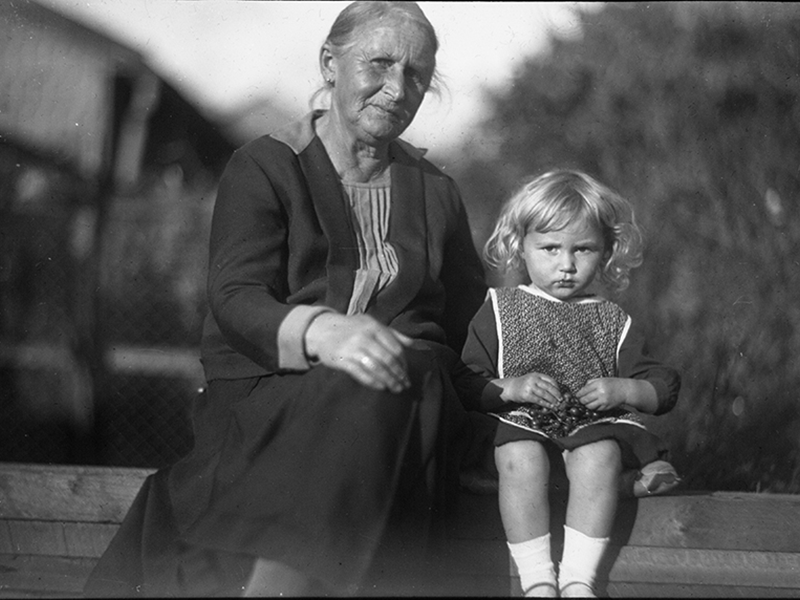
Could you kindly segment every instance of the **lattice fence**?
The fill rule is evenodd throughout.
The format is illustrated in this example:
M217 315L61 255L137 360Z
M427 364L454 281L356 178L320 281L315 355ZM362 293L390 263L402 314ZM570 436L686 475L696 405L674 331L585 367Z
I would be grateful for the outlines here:
M0 251L0 461L78 463L157 467L174 461L191 447L190 403L203 383L198 347L204 311L205 259L213 191L186 191L177 172L151 183L146 193L112 200L100 233L96 263L82 249L95 226L80 184L64 185L65 177L57 167L36 161L4 145L0 148ZM95 288L87 284L93 264L99 266Z

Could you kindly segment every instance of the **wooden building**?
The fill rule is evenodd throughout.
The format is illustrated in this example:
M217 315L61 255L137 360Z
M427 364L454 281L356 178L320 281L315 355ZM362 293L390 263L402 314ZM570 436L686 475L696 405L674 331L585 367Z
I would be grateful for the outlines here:
M172 407L164 427L185 427L182 412L200 376L196 352L202 310L207 229L217 180L235 142L147 65L141 55L108 37L29 0L0 2L0 375L0 460L55 462L114 462L119 456L98 456L98 445L107 447L100 429L122 414L128 425L112 424L119 439L153 422L142 405L162 402ZM151 447L145 456L131 456L121 462L145 465L172 460L186 443L185 432L175 448ZM149 439L119 441L131 450L146 446L160 436L153 431ZM156 376L178 383L153 385ZM139 397L124 398L127 389ZM148 410L164 413L159 404ZM131 376L147 381L132 384Z

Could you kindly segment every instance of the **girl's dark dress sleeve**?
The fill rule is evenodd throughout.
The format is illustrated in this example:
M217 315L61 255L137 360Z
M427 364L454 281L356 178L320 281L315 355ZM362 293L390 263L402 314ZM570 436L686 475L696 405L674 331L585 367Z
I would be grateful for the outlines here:
M467 330L467 338L462 353L460 366L454 379L460 395L468 408L488 412L501 407L505 404L500 397L500 388L490 382L498 377L497 359L498 355L498 344L494 313L491 300L487 298L471 321Z
M648 354L646 340L641 328L637 326L637 321L633 320L628 334L624 339L619 350L618 363L618 376L623 378L642 379L651 383L656 390L658 401L658 407L654 415L660 415L670 411L676 404L679 393L681 381L680 376L677 370L658 361Z

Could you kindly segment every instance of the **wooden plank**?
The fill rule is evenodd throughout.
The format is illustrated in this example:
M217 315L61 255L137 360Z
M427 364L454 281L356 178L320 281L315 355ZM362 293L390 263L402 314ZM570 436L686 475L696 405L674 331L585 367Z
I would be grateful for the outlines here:
M508 594L508 582L507 571L483 567L472 572L466 572L458 563L439 560L440 556L435 554L421 562L416 554L411 560L395 557L389 558L385 556L379 563L372 566L367 580L358 595L390 597L401 596L480 596L484 597L504 596Z
M0 554L16 554L71 557L100 557L120 526L118 524L102 523L84 523L30 520L0 520Z
M103 523L64 523L64 532L67 549L67 556L74 557L82 557L99 558L106 549L119 528L119 524Z
M686 578L677 574L670 581L668 577L658 577L665 580L659 582L643 581L607 581L601 578L597 581L597 587L600 597L621 598L797 598L800 594L800 587L777 587L770 585L747 585L725 581L717 583L685 583ZM523 595L518 575L514 575L509 579L510 595L516 597Z
M609 583L606 589L600 588L601 597L607 596L613 598L798 598L798 590L786 588L758 587L729 586L719 585L691 585L675 583L663 584L631 583Z
M67 552L66 542L62 524L50 522L13 520L8 522L10 532L13 554L22 554L66 556Z
M800 552L800 495L716 492L703 494L686 494L658 496L620 503L617 521L612 539L619 545L648 546L789 552Z
M0 518L0 554L11 554L13 546L9 527L6 521Z
M116 345L107 350L105 354L106 364L111 371L126 374L139 374L151 376L183 377L200 386L205 382L204 373L197 348L191 347L184 348L168 346L161 347ZM75 360L69 348L51 343L37 343L11 344L0 342L0 363L30 370L67 369Z
M436 597L440 596L449 597L502 597L508 595L508 578L487 577L464 575L453 576L447 573L439 573L435 578L422 576L418 573L398 572L392 576L370 584L359 590L358 597Z
M607 577L610 582L634 582L672 584L679 582L685 584L783 588L800 591L800 554L791 553L670 548L622 547ZM609 554L609 560L616 553L612 550Z
M200 387L206 381L199 354L199 348L189 348L137 346L114 345L106 353L106 361L111 371L128 374L140 374L150 376L184 377Z
M62 346L56 344L40 343L12 344L0 342L0 365L12 365L18 368L34 370L45 369L62 369L73 362L74 358L68 347Z
M685 493L628 500L620 503L613 539L619 545L652 546L790 552L800 552L800 495L715 492L711 493ZM496 496L463 494L459 499L458 513L449 525L452 536L483 539L504 539Z
M441 573L434 581L430 582L422 594L418 593L411 595L433 597L437 596L450 597L478 597L487 598L508 596L509 586L507 577L473 575L460 573L456 575L448 573ZM407 574L408 579L412 578Z
M440 569L449 573L498 576L507 576L509 569L509 557L506 544L493 541L469 540L449 540L444 548L435 557L437 561L441 563Z
M56 557L40 557L0 555L0 595L18 597L34 593L59 596L80 595L86 580L96 561L95 559L72 559Z
M442 582L435 595L447 597L480 597L484 598L499 597L506 597L509 593L509 583L507 577L477 577L466 575L460 575L458 579L452 579L446 582Z
M505 541L505 535L500 517L497 495L481 495L462 491L459 495L455 508L448 516L446 526L447 537L455 539L465 539Z
M800 495L717 493L660 496L622 502L609 563L607 589L612 596L696 597L727 596L797 596L800 592ZM124 468L6 464L0 466L0 596L26 595L43 589L47 595L78 594L95 559L102 554L150 470ZM464 493L448 524L448 541L440 552L436 576L425 584L450 595L505 595L514 584L495 497ZM413 581L404 583L409 594L421 588ZM399 574L398 586L408 574Z
M146 469L99 467L37 465L14 463L0 463L0 518L100 522L119 523L125 515L146 476L154 471Z

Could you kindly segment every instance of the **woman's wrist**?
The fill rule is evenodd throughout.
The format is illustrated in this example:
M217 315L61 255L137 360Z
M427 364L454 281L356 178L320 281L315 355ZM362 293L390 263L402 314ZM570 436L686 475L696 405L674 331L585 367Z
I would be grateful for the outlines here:
M302 338L303 353L310 366L314 366L320 363L318 346L315 335L309 336L309 333L314 325L319 319L334 312L333 310L329 309L327 310L323 310L314 315L308 322Z

